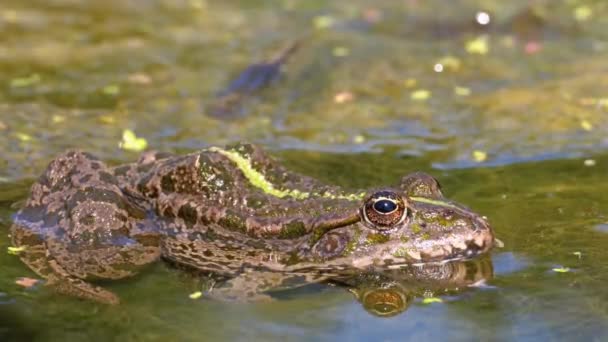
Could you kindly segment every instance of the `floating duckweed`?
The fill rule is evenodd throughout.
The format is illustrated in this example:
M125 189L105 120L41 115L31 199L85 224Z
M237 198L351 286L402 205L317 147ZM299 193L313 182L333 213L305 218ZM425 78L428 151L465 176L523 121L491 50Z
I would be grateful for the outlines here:
M433 297L427 297L423 299L422 303L425 304L439 303L443 303L443 300L441 298Z
M197 10L203 10L207 8L207 2L204 0L190 0L189 3L190 7L191 7Z
M0 17L5 21L11 23L16 23L19 18L18 12L14 10L5 10L1 12L0 13Z
M7 253L13 255L17 255L26 250L26 247L24 246L14 247L16 246L9 246L7 249Z
M32 140L34 138L28 134L20 132L16 132L15 135L17 138L18 139L23 142L28 142Z
M330 27L334 25L335 21L333 17L325 15L326 16L318 16L313 19L313 26L317 29L325 29Z
M202 297L203 293L201 291L197 291L195 292L190 294L189 297L191 299L198 299Z
M132 130L127 129L123 131L122 137L122 141L119 143L119 147L125 150L137 152L145 150L147 146L147 142L145 138L141 138L136 136Z
M485 161L487 158L487 152L479 150L474 150L472 153L473 160L480 163Z
M53 115L51 119L52 123L56 124L64 122L66 119L66 117L61 115Z
M365 142L366 140L365 136L361 135L357 135L353 138L353 142L356 144L361 144Z
M484 55L488 53L489 51L489 44L488 37L484 35L483 35L467 42L466 43L465 47L466 51L470 54L475 54Z
M587 131L591 131L593 128L593 126L589 121L585 120L581 120L580 125L583 130Z
M404 86L407 88L412 88L416 86L417 84L417 80L413 78L409 78L404 81Z
M553 268L552 270L557 273L566 273L570 272L570 268L566 267L555 267L557 268Z
M584 161L584 166L591 167L596 165L596 161L593 159L587 159L585 160Z
M441 65L443 65L442 66L444 70L457 71L459 70L461 66L461 62L458 58L451 56L448 55L441 58L435 63Z
M454 93L459 96L468 96L472 93L471 92L470 88L457 86L454 89Z
M10 87L15 88L25 87L33 85L40 82L41 81L41 77L37 74L32 74L26 77L12 79L10 82Z
M431 96L431 92L427 90L423 89L419 89L411 93L411 99L417 101L424 101L430 98Z
M576 20L581 22L590 19L593 13L592 9L588 6L586 5L582 5L577 7L576 7L573 12L573 16Z
M116 95L120 92L120 88L118 85L112 84L113 85L108 85L102 88L102 92L107 95L112 95L110 96Z
M423 233L421 237L422 240L429 240L430 238L430 234L428 233Z
M350 54L350 50L347 48L342 46L338 46L338 47L333 48L332 53L335 57L344 57Z
M105 114L107 115L102 115L98 117L98 119L101 123L108 124L114 124L116 121L115 117L109 114Z

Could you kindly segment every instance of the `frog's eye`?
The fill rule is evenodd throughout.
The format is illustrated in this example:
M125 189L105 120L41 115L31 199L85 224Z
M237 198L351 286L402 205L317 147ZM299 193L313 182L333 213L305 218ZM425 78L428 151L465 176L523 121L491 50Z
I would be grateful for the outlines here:
M398 207L397 202L391 199L382 199L377 201L376 201L373 206L374 210L380 214L389 214L397 210Z
M397 225L404 222L408 213L406 202L403 197L392 191L385 190L377 192L370 196L365 202L361 210L362 217L365 223L378 230L386 230L391 229Z

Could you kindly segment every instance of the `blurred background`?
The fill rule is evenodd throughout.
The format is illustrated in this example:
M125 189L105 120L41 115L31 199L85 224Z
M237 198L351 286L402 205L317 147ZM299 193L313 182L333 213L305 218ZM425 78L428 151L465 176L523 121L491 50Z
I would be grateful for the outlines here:
M0 243L0 338L58 340L85 338L132 340L269 339L274 340L318 338L402 340L406 338L495 339L566 339L605 340L608 336L608 263L606 155L608 144L608 2L588 0L505 1L379 0L324 1L308 0L223 1L203 0L2 0L0 7ZM491 289L470 292L430 306L418 302L403 315L382 319L367 314L348 292L328 287L272 304L242 306L190 301L188 282L162 265L140 278L111 286L129 303L120 309L92 305L15 285L15 278L34 275L13 256L5 254L10 219L34 179L55 155L71 147L86 150L113 164L134 161L142 151L153 149L181 153L237 141L260 143L291 168L343 186L360 187L390 185L408 171L427 170L441 180L448 196L489 217L505 247L493 256L495 276ZM300 46L286 61L278 78L224 105L224 95L249 65L267 61L297 40Z
M134 159L117 148L125 129L147 140L151 149L188 150L239 140L261 143L271 148L339 152L381 152L389 150L400 156L432 155L437 166L448 168L577 156L608 147L605 135L608 101L606 72L608 5L602 1L443 1L363 1L335 2L286 0L280 1L148 1L4 0L0 9L0 143L3 147L0 176L10 179L37 174L50 157L67 148L76 146L119 161ZM284 65L282 79L251 97L237 115L216 116L208 114L208 103L249 65L267 59L298 38L301 46Z

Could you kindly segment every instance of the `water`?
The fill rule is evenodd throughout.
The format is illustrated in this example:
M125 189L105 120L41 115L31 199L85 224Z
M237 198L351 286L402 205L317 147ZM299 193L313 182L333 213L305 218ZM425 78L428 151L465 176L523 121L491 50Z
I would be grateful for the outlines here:
M405 312L385 319L371 315L345 289L322 285L292 293L272 303L233 304L187 298L197 284L179 271L159 263L135 278L104 285L121 295L123 305L108 307L56 295L42 287L26 290L14 283L18 277L35 277L15 256L0 252L0 340L202 340L338 340L418 340L424 337L455 340L606 340L608 336L608 273L607 192L606 87L605 64L608 39L605 33L607 8L602 1L543 1L526 10L526 1L462 1L447 8L444 1L377 1L373 2L249 1L19 1L5 0L0 8L0 186L0 251L7 251L10 218L33 180L56 153L77 146L114 163L132 161L138 154L117 147L125 128L146 139L151 148L181 153L210 145L245 140L263 144L293 169L339 185L363 187L389 185L409 171L425 170L440 179L447 195L488 217L504 247L493 252L494 278L484 287L444 296L444 303L423 304L419 297ZM251 62L262 61L302 34L309 37L286 67L283 79L249 100L245 116L219 119L204 114L214 95ZM478 11L489 11L492 19L490 29L471 23ZM467 44L473 43L490 48L486 54L467 53ZM345 93L352 93L352 100L339 100ZM433 71L437 63L445 66L442 72Z

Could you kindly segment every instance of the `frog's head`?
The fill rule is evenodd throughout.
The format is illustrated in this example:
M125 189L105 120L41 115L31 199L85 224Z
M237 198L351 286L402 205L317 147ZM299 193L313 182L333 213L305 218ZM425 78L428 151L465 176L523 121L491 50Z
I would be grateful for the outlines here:
M328 231L314 244L311 251L314 258L328 263L343 264L363 268L372 266L387 267L405 264L421 264L471 258L488 251L493 246L494 238L492 231L485 218L458 204L443 197L439 183L430 176L420 172L404 177L399 188L374 191L364 199L359 211L360 220L353 224Z

